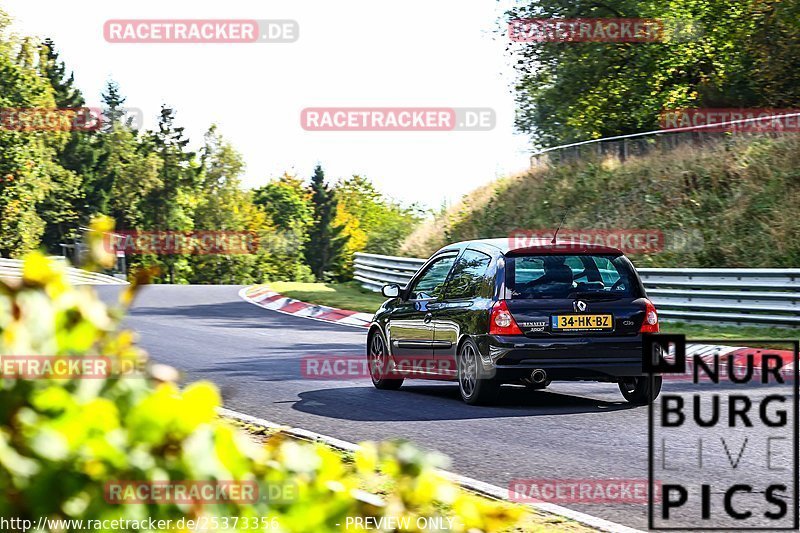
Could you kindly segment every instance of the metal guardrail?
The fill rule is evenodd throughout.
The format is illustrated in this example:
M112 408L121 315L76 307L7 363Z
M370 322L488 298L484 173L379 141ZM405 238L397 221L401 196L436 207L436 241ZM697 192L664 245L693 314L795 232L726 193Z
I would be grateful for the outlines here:
M649 296L657 306L661 317L667 320L687 322L706 322L736 324L752 324L790 326L800 326L800 269L643 268L638 270ZM355 253L355 278L367 289L377 291L386 283L398 283L403 287L427 260L360 253Z
M91 272L68 266L63 266L67 278L71 284L78 285L124 285L129 282L115 277L100 273ZM0 258L0 279L4 278L9 279L17 279L22 277L23 264L23 260Z
M800 113L795 112L749 118L673 128L666 128L644 132L593 139L555 146L539 150L529 157L532 168L547 162L576 160L591 153L597 156L615 156L624 162L629 156L645 154L656 149L671 150L680 145L691 144L695 145L707 142L716 142L729 139L729 132L718 130L724 126L731 126L734 131L737 126L743 126L749 123L800 117ZM793 129L783 131L779 121L772 129L766 127L764 131L746 132L737 131L737 135L779 135L783 133L795 133Z
M397 283L403 286L409 281L420 267L425 263L426 259L408 258L362 253L355 253L354 268L354 278L360 282L364 288L374 291L380 291L381 287L388 283Z

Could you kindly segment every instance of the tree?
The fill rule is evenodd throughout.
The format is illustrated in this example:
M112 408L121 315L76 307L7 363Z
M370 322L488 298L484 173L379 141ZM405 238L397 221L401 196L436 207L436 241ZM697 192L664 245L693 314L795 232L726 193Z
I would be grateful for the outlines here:
M324 173L321 166L316 165L311 181L310 188L314 217L309 232L309 243L305 251L306 262L318 280L330 279L342 267L347 239L343 234L343 227L334 225L337 201L334 192L330 190L325 182Z
M386 254L390 255L396 253L402 242L422 219L422 212L417 206L405 207L387 198L365 177L355 175L338 182L334 189L337 200L337 208L335 225L343 227L343 234L348 237L345 252L345 268L341 274L350 274L352 257L355 252Z
M149 147L162 159L162 166L160 171L161 187L155 190L148 196L147 205L150 222L153 228L178 230L190 228L191 218L188 212L190 206L181 198L181 193L196 186L197 172L193 164L195 154L187 150L189 139L184 136L184 128L175 125L175 111L165 105L162 105L158 123L158 130L149 134L147 139Z
M123 119L125 113L122 107L127 98L122 95L119 84L112 80L108 80L101 95L103 106L102 113L103 121L99 132L93 132L83 135L94 143L91 160L84 154L80 159L84 165L93 168L93 172L86 170L82 171L85 203L83 209L85 219L100 214L111 214L118 222L121 229L130 229L135 225L145 223L141 208L141 195L147 194L156 186L161 186L160 178L151 176L153 168L160 171L161 163L153 160L156 156L151 148L143 145L138 138L138 132L134 131ZM135 183L137 171L139 174L139 183ZM122 176L128 173L130 180Z
M161 188L163 184L159 176L163 162L156 154L143 149L141 144L135 133L125 126L120 125L104 135L105 154L97 174L100 178L94 184L102 186L102 190L98 187L97 193L103 197L103 211L116 220L118 229L126 230L144 227L146 223L144 203L152 192Z
M14 126L14 114L5 109L57 109L65 127L69 122L62 111L86 106L85 98L75 83L76 74L67 67L52 40L17 36L9 32L9 18L0 10L0 154L0 256L17 257L38 248L57 254L60 245L78 237L78 227L100 214L115 218L119 230L186 232L191 230L250 231L259 234L259 250L243 256L207 256L140 254L128 258L131 271L155 265L164 274L155 281L244 283L265 280L322 280L344 275L343 266L354 250L389 251L411 226L413 216L405 209L382 197L367 180L356 177L342 182L335 190L328 187L321 167L317 166L310 186L288 173L254 191L242 190L240 178L244 170L242 156L211 126L199 155L194 153L173 109L163 104L155 130L141 131L126 119L125 97L116 81L108 80L101 95L103 123L98 130L78 131L73 127L45 130L39 125Z
M600 18L607 17L652 18L664 21L666 30L664 42L646 43L573 42L537 42L511 46L516 52L519 77L516 89L518 129L531 135L538 144L545 146L656 129L662 112L689 107L794 107L800 104L800 71L800 30L797 25L800 0L745 0L737 2L722 0L670 0L662 3L645 0L627 0L611 3L592 0L535 0L508 11L507 19L532 18ZM681 25L692 27L698 31L681 32Z
M253 191L252 202L263 211L268 219L274 223L274 230L266 234L262 232L262 250L269 255L269 261L261 261L259 266L265 279L280 281L313 281L314 277L305 261L305 251L309 237L309 231L314 221L314 212L309 191L300 179L285 172L281 177L268 183L264 186Z
M65 133L15 129L6 127L0 129L0 257L17 257L39 246L47 221L54 222L57 217L48 211L43 202L53 191L58 181L67 182L69 177L56 161L56 147L65 141ZM31 39L20 39L8 34L9 18L0 10L0 104L0 108L51 108L55 106L52 88L38 69L36 60L38 48Z
M269 182L264 186L254 190L254 202L263 207L264 211L270 216L277 226L285 230L299 227L305 231L313 223L314 213L309 193L300 179L285 172L279 179Z
M60 249L59 245L78 236L78 226L82 219L85 224L94 213L84 201L86 190L83 184L92 180L99 156L98 141L93 132L73 130L66 135L66 139L56 146L56 161L61 168L55 168L52 177L53 186L43 200L40 211L45 222L45 228L42 240L45 247L56 254ZM71 71L68 75L64 62L60 60L53 41L47 38L42 44L39 65L42 75L49 83L52 89L56 107L63 112L67 110L80 108L86 104L81 91L75 86L74 75Z
M175 111L162 104L157 130L146 135L143 145L144 149L154 153L162 160L159 172L160 186L151 190L142 203L143 216L151 230L184 231L192 229L192 200L195 196L195 189L198 185L198 171L195 160L195 154L187 149L190 140L184 136L184 128L175 125ZM186 268L186 259L166 254L162 259L155 261L166 266L169 284L175 282L176 268Z
M64 62L59 59L59 55L55 47L55 43L48 37L42 44L42 49L41 66L43 75L49 80L51 86L54 90L54 98L57 106L61 108L77 108L85 105L85 100L80 90L75 85L74 74L72 71L67 76L67 70Z
M104 106L103 112L104 122L103 127L104 131L109 131L121 124L123 124L122 119L125 114L125 109L122 107L127 98L122 95L118 83L112 80L108 80L104 92L101 96Z
M249 231L254 237L267 223L266 217L253 207L248 194L241 190L239 177L244 170L244 162L241 155L218 133L216 125L212 125L204 136L204 145L200 152L199 196L195 199L197 204L194 213L194 229L202 231L232 231L246 237ZM254 281L255 258L257 249L248 254L228 254L198 255L190 258L189 263L193 267L190 281L194 283L250 283Z

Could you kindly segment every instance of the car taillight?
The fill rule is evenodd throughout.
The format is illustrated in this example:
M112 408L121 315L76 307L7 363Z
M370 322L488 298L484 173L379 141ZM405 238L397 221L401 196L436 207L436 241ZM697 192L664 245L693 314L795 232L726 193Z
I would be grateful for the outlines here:
M655 333L659 332L659 327L657 311L653 304L649 300L645 300L645 317L639 332Z
M508 309L504 300L500 300L493 305L490 316L490 321L489 334L498 335L522 335L523 333L518 326Z

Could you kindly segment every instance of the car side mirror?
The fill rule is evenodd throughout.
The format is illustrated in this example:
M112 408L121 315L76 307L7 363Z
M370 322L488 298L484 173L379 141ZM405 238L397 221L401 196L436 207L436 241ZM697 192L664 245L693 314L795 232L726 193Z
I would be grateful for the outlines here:
M394 298L398 296L400 292L400 287L396 284L389 284L383 286L381 290L384 297L390 298Z

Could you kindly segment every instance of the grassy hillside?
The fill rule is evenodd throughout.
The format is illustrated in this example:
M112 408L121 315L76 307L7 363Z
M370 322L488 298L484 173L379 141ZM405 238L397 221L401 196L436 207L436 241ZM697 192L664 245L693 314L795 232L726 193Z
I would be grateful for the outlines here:
M779 138L760 137L732 138L727 142L699 148L688 147L632 159L623 164L614 159L589 161L540 167L523 174L499 180L472 192L443 216L418 228L405 242L401 250L404 255L423 257L447 243L467 239L508 236L511 231L520 228L538 229L555 227L567 209L564 228L633 228L662 230L668 236L664 252L632 257L638 266L729 267L800 267L800 217L796 211L800 202L800 135L790 134ZM680 246L675 238L693 231L702 238L697 246Z

